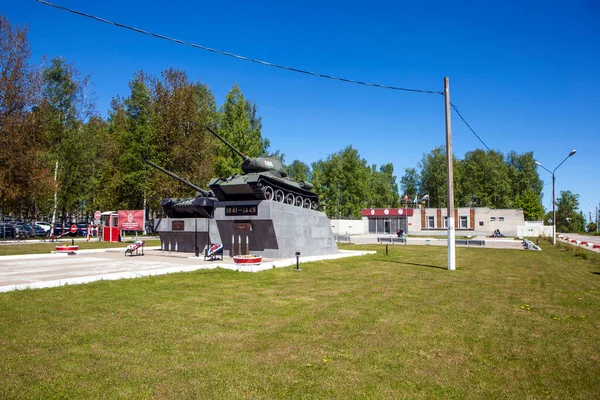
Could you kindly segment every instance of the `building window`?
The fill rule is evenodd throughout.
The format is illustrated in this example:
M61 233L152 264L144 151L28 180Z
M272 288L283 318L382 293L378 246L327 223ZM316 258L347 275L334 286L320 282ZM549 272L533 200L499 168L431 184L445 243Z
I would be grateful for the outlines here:
M496 221L496 217L490 217L490 221L492 222Z
M460 216L460 228L463 229L467 229L468 225L467 224L467 216Z
M444 228L448 228L448 217L446 216L444 216Z
M434 222L434 218L433 216L429 216L428 218L427 216L427 225L428 229L434 229L435 227Z
M484 221L479 221L479 226L484 226Z
M500 222L504 221L504 217L502 215L500 218L499 216L499 221L502 221Z

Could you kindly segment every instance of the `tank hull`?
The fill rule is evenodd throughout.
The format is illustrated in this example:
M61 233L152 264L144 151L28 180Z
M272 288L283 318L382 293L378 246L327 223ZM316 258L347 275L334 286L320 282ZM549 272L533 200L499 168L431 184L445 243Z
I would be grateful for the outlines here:
M258 174L253 173L245 175L237 175L227 178L214 178L208 185L218 200L223 201L252 200L271 200L298 206L303 208L314 209L318 208L318 196L314 193L300 186L298 182L288 178L282 178L265 173Z
M204 197L198 197L194 198L166 198L161 201L161 206L166 215L172 218L213 218L215 203L215 199Z

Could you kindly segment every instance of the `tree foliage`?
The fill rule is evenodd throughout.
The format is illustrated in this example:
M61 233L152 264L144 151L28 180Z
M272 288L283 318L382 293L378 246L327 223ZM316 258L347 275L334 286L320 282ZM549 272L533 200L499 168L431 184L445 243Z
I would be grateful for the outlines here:
M220 116L218 132L222 137L239 151L248 157L257 157L266 154L269 146L269 141L261 137L262 124L261 119L257 115L257 106L245 99L241 90L237 84L227 94L225 102L220 109ZM217 176L224 177L237 173L241 173L241 165L242 159L227 146L221 142L217 138L213 138L216 157L214 170Z
M320 202L329 218L359 218L361 209L368 207L397 207L399 195L392 164L386 164L377 169L376 165L368 166L366 160L362 159L357 150L349 146L344 149L331 155L325 160L320 160L312 164L312 182L315 186L315 191L320 197Z
M4 16L0 16L0 150L0 202L3 212L26 215L35 215L37 206L43 203L44 198L52 189L52 182L46 161L48 152L43 133L44 126L39 110L41 83L39 70L29 66L30 49L26 36L27 30L12 25Z
M568 191L561 191L559 196L556 200L556 228L557 232L584 232L585 219L581 213L577 211L579 207L579 195L567 190Z
M425 154L419 164L420 174L420 180L419 187L423 194L429 194L430 207L442 207L446 205L447 191L447 176L445 163L446 158L445 149L442 147L437 147L428 154Z
M310 177L311 173L310 168L307 164L298 160L294 160L291 164L287 166L287 173L290 178L299 181L310 181Z
M416 168L405 168L405 174L401 178L400 188L402 192L410 197L411 199L415 197L419 199L426 195L425 191L421 190L419 185L420 181L420 176Z
M42 107L45 119L46 133L52 156L56 161L58 189L58 206L62 213L63 219L70 220L70 216L87 212L86 199L90 196L89 177L89 165L94 144L84 123L94 113L93 106L87 93L88 76L82 77L74 67L61 58L54 58L43 72L44 83L43 96L44 103Z
M370 192L367 202L367 207L375 207L379 208L392 207L398 207L399 203L399 197L397 179L394 175L393 163L383 164L378 171L376 165L372 165L370 172L369 183L368 187Z

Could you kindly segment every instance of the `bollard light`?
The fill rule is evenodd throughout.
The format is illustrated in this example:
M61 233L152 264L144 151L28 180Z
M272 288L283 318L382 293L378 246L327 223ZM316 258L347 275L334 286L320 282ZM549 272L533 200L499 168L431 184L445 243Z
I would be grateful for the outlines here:
M299 252L295 252L296 260L296 270L299 270L299 257L301 253Z

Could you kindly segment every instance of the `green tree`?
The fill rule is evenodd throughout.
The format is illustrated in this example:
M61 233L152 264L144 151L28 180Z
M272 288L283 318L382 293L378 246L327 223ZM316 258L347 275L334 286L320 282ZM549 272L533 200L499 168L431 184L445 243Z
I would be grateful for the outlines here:
M365 207L370 197L369 189L371 170L367 165L365 160L360 158L358 151L350 145L343 150L330 156L324 161L320 160L312 164L314 190L320 197L320 202L329 218L359 218L361 209Z
M83 128L89 141L89 151L90 157L86 165L88 178L88 191L86 195L86 202L88 210L117 210L118 198L115 196L116 190L109 185L110 180L122 178L118 169L118 145L114 137L110 136L107 124L100 116L93 116L87 122Z
M398 186L396 182L396 176L393 175L393 166L392 162L381 166L378 172L376 165L372 165L370 172L370 183L368 186L370 190L369 198L365 207L375 207L379 208L386 207L397 207L399 204L399 199Z
M39 100L41 89L40 71L28 64L30 51L26 28L13 27L5 16L0 16L0 99L0 204L2 212L35 216L38 206L44 202L50 194L53 186L47 163L47 151L43 136L43 122L40 117L39 108Z
M429 154L425 154L419 164L420 174L420 178L419 187L422 193L429 194L430 207L442 207L446 205L447 201L447 184L446 161L446 156L444 147L440 146L431 151Z
M512 206L512 192L511 183L508 173L508 167L504 161L502 153L493 150L487 151L478 149L471 152L466 153L461 167L462 175L462 181L460 185L462 190L460 203L474 207L509 208Z
M405 174L401 177L401 181L400 188L401 192L408 195L412 200L416 195L420 199L427 193L423 193L420 189L419 184L421 178L416 168L405 168Z
M511 151L506 158L513 196L512 206L515 208L523 208L525 219L529 221L542 219L544 214L542 202L542 197L543 183L540 179L532 152L525 153L520 155L513 151Z
M557 232L583 232L584 218L576 211L579 207L579 195L575 194L570 191L560 191L560 197L556 199L556 226Z
M203 84L190 82L184 72L173 69L168 69L162 73L162 80L155 80L153 92L153 119L152 130L154 139L151 160L198 186L205 186L213 174L213 157L211 149L211 138L206 128L217 120L214 97L208 88ZM194 190L158 171L152 171L147 196L154 201L167 197L183 197L196 195Z
M111 106L105 128L97 132L99 137L96 156L98 161L97 171L93 178L93 185L96 190L95 203L100 210L118 210L124 195L122 191L124 184L123 174L120 167L120 150L119 137L121 133L127 129L127 119L124 102L120 97L114 97L111 102Z
M224 104L220 107L220 120L218 133L233 146L248 157L257 157L266 154L269 146L269 141L262 138L261 133L262 125L260 117L257 117L257 107L244 98L243 93L237 84L227 94ZM214 172L216 176L224 177L243 172L240 167L242 159L218 139L213 139L216 156Z
M120 208L131 209L137 209L146 208L146 195L149 176L147 166L144 160L150 158L153 154L154 133L153 118L153 105L150 88L147 83L149 79L144 73L140 71L129 84L130 94L128 98L124 100L124 107L126 122L125 129L119 131L118 137L120 152L120 171L122 175L123 183L121 194Z
M513 203L513 207L523 209L524 217L525 221L538 221L544 218L545 211L540 201L540 196L531 189L527 189L524 193L521 193Z
M61 58L54 58L48 67L43 71L44 85L44 107L46 119L47 138L55 161L55 172L57 177L58 187L57 205L62 211L63 221L81 217L89 211L85 205L86 196L89 192L89 177L86 165L89 161L91 152L90 141L86 135L87 131L83 129L85 120L94 114L93 105L87 92L89 77L81 77L79 73L73 66Z
M291 164L287 166L287 172L289 177L297 181L309 181L311 173L310 168L308 165L298 160L294 160Z

